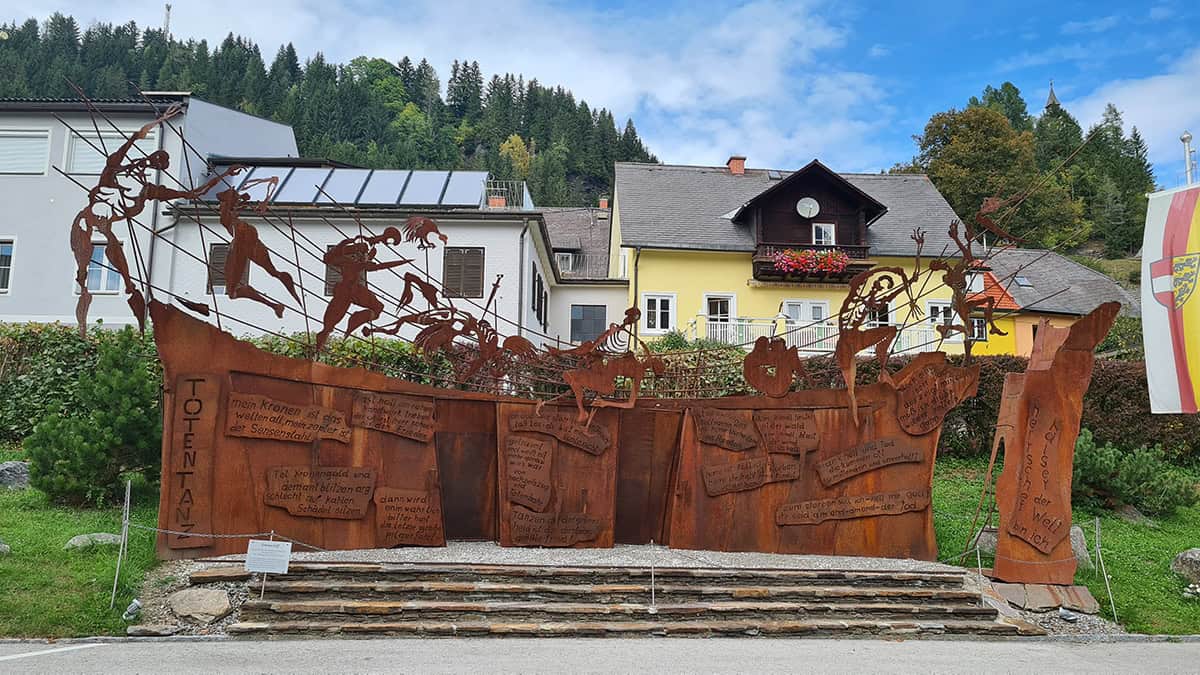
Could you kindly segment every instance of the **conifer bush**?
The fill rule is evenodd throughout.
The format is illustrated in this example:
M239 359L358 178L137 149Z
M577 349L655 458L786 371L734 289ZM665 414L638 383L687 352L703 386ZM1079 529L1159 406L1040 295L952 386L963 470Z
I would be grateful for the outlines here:
M1169 464L1161 447L1142 447L1127 452L1109 443L1098 444L1090 430L1082 429L1077 440L1073 468L1073 497L1079 504L1095 507L1111 507L1129 504L1148 514L1157 515L1171 515L1178 507L1194 505L1198 500L1196 483L1190 476Z
M30 463L31 484L57 502L76 505L113 503L119 499L123 491L123 476L140 473L147 481L156 482L159 473L161 432L160 381L156 361L146 358L139 346L141 337L127 327L99 342L98 356L94 367L79 374L73 405L60 412L50 412L36 425L24 444Z

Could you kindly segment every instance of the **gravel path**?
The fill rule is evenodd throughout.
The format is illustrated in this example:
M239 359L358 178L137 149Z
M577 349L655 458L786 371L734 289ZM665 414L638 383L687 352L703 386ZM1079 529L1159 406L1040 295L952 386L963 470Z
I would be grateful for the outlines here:
M294 548L293 561L383 562L394 563L463 563L525 565L674 567L687 568L747 568L873 570L918 572L963 571L959 568L938 563L907 559L699 551L687 551L647 545L618 545L610 549L504 548L493 542L449 542L445 548L410 547L387 549L369 549L317 552L304 552L298 547ZM242 560L242 555L229 555L221 559Z

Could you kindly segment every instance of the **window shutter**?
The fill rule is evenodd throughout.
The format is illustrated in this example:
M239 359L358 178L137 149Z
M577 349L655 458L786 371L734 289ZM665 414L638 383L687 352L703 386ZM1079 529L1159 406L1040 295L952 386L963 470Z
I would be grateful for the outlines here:
M448 297L462 297L479 298L483 297L484 255L484 248L468 248L448 247L444 249L443 266L443 290Z
M483 297L484 259L484 252L482 248L465 249L463 271L463 296L476 298Z
M50 143L49 130L17 130L12 131L0 131L0 174L42 174L46 172L49 158Z
M214 288L222 288L222 294L228 295L228 289L225 277L225 267L230 245L221 243L210 245L209 254L209 265L207 291L212 294ZM243 272L241 280L242 285L248 283L248 265Z

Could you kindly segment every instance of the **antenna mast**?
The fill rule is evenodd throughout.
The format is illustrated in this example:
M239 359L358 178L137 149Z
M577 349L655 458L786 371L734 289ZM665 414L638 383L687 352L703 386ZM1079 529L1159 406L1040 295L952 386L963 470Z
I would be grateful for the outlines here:
M165 13L163 27L163 32L168 39L170 36L170 24L172 5L169 3L165 3Z

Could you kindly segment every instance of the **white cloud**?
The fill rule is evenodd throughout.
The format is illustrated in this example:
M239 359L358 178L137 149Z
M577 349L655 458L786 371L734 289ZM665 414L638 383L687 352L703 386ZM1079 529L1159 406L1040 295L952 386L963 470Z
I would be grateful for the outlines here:
M1120 19L1114 15L1083 21L1073 21L1065 23L1061 28L1062 34L1072 34L1099 33L1107 31L1115 27L1120 23Z
M1183 171L1182 152L1179 136L1186 128L1200 135L1200 88L1196 83L1200 81L1200 48L1196 48L1171 64L1163 73L1142 78L1118 80L1106 83L1085 96L1066 102L1065 106L1077 116L1085 127L1099 120L1106 104L1110 102L1123 112L1126 130L1135 124L1147 142L1150 161L1157 165L1158 181L1165 186L1173 186L1180 183Z
M881 58L889 55L890 51L888 47L882 44L875 44L870 47L868 51L868 56L874 58Z
M255 39L268 62L279 44L292 41L303 58L320 50L332 61L345 61L361 53L396 60L403 56L428 59L445 79L452 59L478 60L485 72L518 72L549 85L561 84L592 105L610 108L619 122L632 115L649 147L666 162L721 163L731 151L748 155L752 165L789 167L818 155L846 171L889 164L863 135L886 124L889 113L878 85L870 76L837 68L835 52L845 44L846 31L825 18L815 1L757 0L739 6L715 6L700 13L688 4L656 9L649 15L575 7L548 0L512 0L503 7L463 0L421 0L401 5L363 0L282 0L260 3L235 0L174 3L171 26L176 37L198 37L217 43L230 31ZM163 6L152 0L116 0L105 2L25 0L24 14L43 19L55 10L75 15L84 25L94 20L159 25Z
M998 71L1005 72L1062 62L1077 62L1098 57L1095 50L1080 44L1071 44L1067 45L1058 45L1037 51L1025 51L1012 57L1002 60L997 66Z

